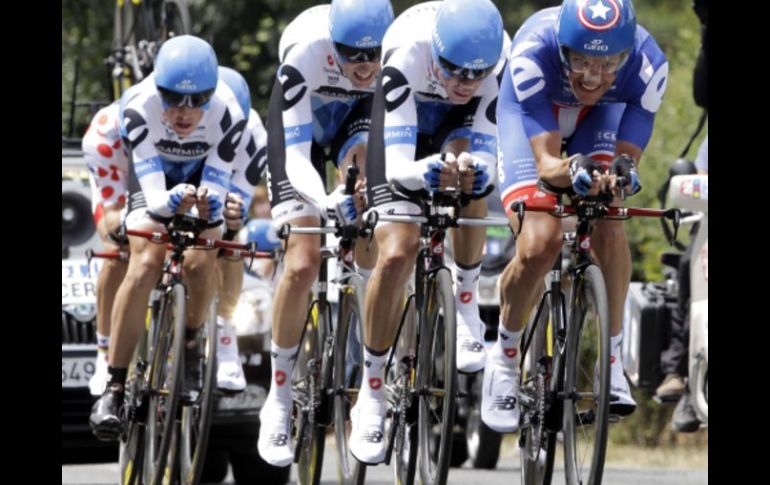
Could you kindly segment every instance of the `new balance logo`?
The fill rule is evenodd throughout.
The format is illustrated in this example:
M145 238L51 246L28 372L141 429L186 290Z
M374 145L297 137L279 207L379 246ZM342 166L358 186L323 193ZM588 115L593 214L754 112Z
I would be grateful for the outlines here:
M378 443L382 442L383 438L383 433L379 431L376 431L361 435L361 441L371 443Z
M516 399L512 396L496 396L492 404L492 409L509 410L513 410L516 404Z
M268 441L270 445L279 447L287 445L288 439L288 434L278 434L276 435L270 435Z
M461 345L461 349L476 353L480 353L483 349L483 345L477 341L473 340L464 340Z

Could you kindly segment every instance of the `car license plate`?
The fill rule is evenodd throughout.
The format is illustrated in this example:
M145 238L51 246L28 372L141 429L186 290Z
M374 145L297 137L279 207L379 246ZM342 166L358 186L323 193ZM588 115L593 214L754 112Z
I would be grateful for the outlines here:
M87 387L90 377L95 373L95 359L92 357L62 357L62 387L69 388Z
M62 260L62 305L69 304L91 304L95 303L96 297L96 279L102 264L100 260L96 259L92 260L90 266L85 259L77 259L73 260Z

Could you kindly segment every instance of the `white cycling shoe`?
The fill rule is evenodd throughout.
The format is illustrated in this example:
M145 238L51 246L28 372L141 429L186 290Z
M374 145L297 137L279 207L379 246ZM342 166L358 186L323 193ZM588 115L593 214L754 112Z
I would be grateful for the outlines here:
M637 405L631 394L630 388L627 380L624 374L623 366L618 358L614 363L611 358L610 373L610 393L609 414L620 416L627 416L631 414L635 411ZM595 366L594 381L594 394L599 393L596 387L598 384L598 361Z
M258 450L260 455L265 461L274 466L281 467L289 466L292 462L294 457L294 449L291 438L290 429L290 422L292 407L291 402L287 405L274 398L268 396L260 413L260 426L258 444Z
M506 433L515 432L519 426L520 411L518 403L518 383L519 359L515 360L512 367L490 359L484 371L481 406L481 419L489 427L497 432Z
M108 364L108 356L107 352L97 351L97 355L95 365L95 371L89 380L89 389L92 396L101 396L104 392L109 379Z
M486 352L483 343L483 333L485 326L479 317L466 317L458 311L457 316L456 357L457 371L464 373L476 373L484 368L486 361Z
M237 337L233 326L226 324L222 325L218 324L217 327L217 388L232 392L239 392L244 390L246 386L246 381L241 362L237 344Z
M357 402L350 411L351 423L351 431L349 443L350 452L359 462L369 465L375 465L384 462L387 448L384 436L384 425L387 409L386 401L382 401L366 396L360 396Z

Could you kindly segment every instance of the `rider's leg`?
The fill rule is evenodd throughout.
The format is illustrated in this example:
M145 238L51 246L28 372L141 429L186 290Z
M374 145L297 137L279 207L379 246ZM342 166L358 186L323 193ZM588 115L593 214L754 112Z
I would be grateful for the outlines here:
M366 319L363 378L357 401L351 412L351 426L350 451L360 462L376 464L384 461L386 448L383 436L383 424L387 406L384 386L386 361L396 333L403 306L404 289L413 269L419 241L419 225L392 223L376 227L375 235L380 251L365 297L365 311Z
M457 324L457 369L463 372L477 372L485 366L486 356L483 345L484 323L481 319L477 301L478 283L482 255L486 238L486 227L461 226L451 230L450 234L455 262L454 272L455 288L455 303L458 315ZM471 201L461 212L462 217L484 218L487 214L487 204L485 199Z
M283 262L284 268L276 289L273 304L272 325L271 360L272 375L271 386L260 416L261 425L258 445L261 456L270 463L276 466L288 466L293 458L293 450L289 434L289 423L292 407L291 375L306 315L309 294L320 269L320 237L316 235L305 235L293 234L288 240ZM318 216L304 216L288 221L294 226L318 226L320 222Z
M103 439L115 439L120 431L121 426L118 413L123 400L127 369L138 341L143 331L150 291L159 279L166 250L164 245L152 243L142 238L129 236L129 244L131 255L125 277L116 294L112 314L111 344L109 350L109 380L102 396L92 407L90 422L95 434Z
M217 261L218 277L217 328L217 388L233 391L242 391L247 386L241 363L238 348L236 331L232 321L232 316L237 305L242 286L244 269L242 259L229 259L221 256Z
M525 217L522 230L517 240L517 249L515 257L506 267L501 276L501 315L498 339L489 353L484 374L482 398L482 420L493 429L502 432L516 431L519 422L518 385L519 341L531 310L542 292L544 277L560 254L562 245L560 220L543 213L528 212ZM514 232L518 229L517 215L509 215Z
M626 238L622 221L598 220L595 225L592 237L592 243L593 251L604 278L607 292L610 322L611 378L611 393L619 399L610 402L610 413L623 416L631 414L635 410L636 404L631 395L629 385L624 375L621 354L622 324L624 305L631 275L631 259L629 246Z
M128 263L115 259L104 259L99 273L97 277L96 292L97 320L97 356L94 374L89 381L89 387L92 395L98 396L103 393L108 377L108 358L109 342L111 331L111 315L115 295L126 273ZM106 209L101 209L101 215L97 223L97 229L105 252L117 252L120 248L107 235L119 226L121 206L113 206Z
M187 289L187 315L185 337L185 365L184 396L191 399L202 386L202 371L200 361L202 355L200 337L200 330L208 317L210 304L217 287L216 268L217 250L190 249L186 251L183 269L183 279ZM200 237L210 239L217 239L222 237L221 229L215 228L201 232Z

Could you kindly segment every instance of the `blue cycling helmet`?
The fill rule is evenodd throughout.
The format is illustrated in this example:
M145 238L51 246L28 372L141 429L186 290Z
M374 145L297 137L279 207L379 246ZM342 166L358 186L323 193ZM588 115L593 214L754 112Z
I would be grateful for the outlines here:
M496 6L489 0L444 0L437 13L432 34L432 51L434 59L444 70L471 79L487 76L494 69L502 52L504 33L502 17Z
M557 38L564 58L564 47L587 56L609 56L626 52L632 48L635 42L636 20L632 0L564 0L560 10L557 26Z
M231 68L223 66L219 66L218 71L219 77L223 82L229 86L235 95L247 121L249 117L251 108L251 104L249 87L244 77L238 72Z
M210 44L200 38L189 35L180 35L172 38L163 43L156 58L154 70L155 76L155 82L165 106L181 106L186 105L192 108L206 107L210 98L213 94L218 80L218 64L215 52Z
M269 251L279 248L281 244L272 224L272 220L268 219L250 219L246 225L246 243L256 242L258 251Z
M386 31L394 19L393 9L390 0L332 0L329 15L330 34L333 42L357 49L369 49L381 47L382 41Z

